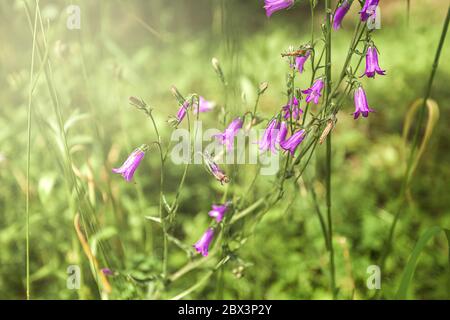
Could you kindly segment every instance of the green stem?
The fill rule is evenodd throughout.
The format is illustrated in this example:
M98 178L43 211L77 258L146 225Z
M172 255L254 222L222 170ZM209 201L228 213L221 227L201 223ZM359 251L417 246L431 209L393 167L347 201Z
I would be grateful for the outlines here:
M36 42L37 26L37 19L38 10L36 7L35 15L33 33L32 53L31 57L30 76L30 82L28 99L27 118L27 154L26 177L26 296L27 300L30 300L30 241L29 243L30 235L29 219L30 215L30 173L31 151L31 108L32 104L33 84L34 62Z
M159 148L161 168L160 169L160 182L159 205L159 217L161 221L163 232L163 263L162 261L163 269L162 273L163 279L166 279L167 273L167 269L168 261L167 263L168 251L168 239L166 221L165 217L163 215L163 209L162 211L163 203L163 199L164 193L163 189L164 183L164 169L165 159L162 148L161 144L162 142L160 134L154 118L152 114L151 109L148 109L147 114L151 120L156 134L158 142L157 144Z
M331 204L331 131L327 138L326 145L326 199L327 211L328 233L328 244L330 259L330 269L331 287L333 299L337 299L337 294L335 276L334 250L333 245L333 233ZM326 22L326 49L325 58L326 62L325 66L326 82L326 87L325 110L329 109L329 105L331 98L331 15L330 0L325 0Z

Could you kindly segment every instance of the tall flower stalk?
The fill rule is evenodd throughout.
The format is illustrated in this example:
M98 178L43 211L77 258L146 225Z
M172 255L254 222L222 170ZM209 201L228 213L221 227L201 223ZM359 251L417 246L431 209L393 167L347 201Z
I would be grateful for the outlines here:
M331 177L332 175L331 170L332 154L331 131L326 139L326 202L327 212L328 234L328 245L330 260L330 272L332 296L335 300L337 297L337 292L336 283L334 254L333 237L332 203L331 196ZM325 0L326 24L326 33L325 44L326 48L325 57L325 74L326 80L325 91L325 109L330 109L331 79L331 11L330 0Z

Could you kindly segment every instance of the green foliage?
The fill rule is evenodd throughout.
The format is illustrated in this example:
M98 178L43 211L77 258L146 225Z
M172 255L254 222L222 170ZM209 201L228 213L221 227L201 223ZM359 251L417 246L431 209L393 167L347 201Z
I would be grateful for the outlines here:
M287 62L279 56L290 46L309 42L309 7L306 1L285 14L266 20L261 3L229 1L127 1L79 1L82 11L82 30L72 31L66 29L65 1L40 1L43 18L51 18L47 35L54 83L57 90L72 163L77 179L83 187L82 200L70 191L67 176L67 159L44 72L39 75L32 101L30 241L31 298L40 299L100 299L98 281L75 233L73 219L82 202L91 208L98 227L87 239L102 268L107 265L117 274L109 279L114 289L110 298L172 298L195 284L201 284L183 298L268 299L330 299L328 256L308 183L312 181L321 209L325 212L325 146L320 146L299 186L286 188L284 198L262 218L253 231L252 223L264 210L260 206L231 228L252 232L248 238L244 232L230 242L230 246L244 244L218 272L200 282L215 265L209 259L197 270L185 274L175 282L166 284L161 280L163 248L163 237L158 214L159 198L160 160L155 147L148 152L132 183L125 183L122 178L111 173L135 147L157 139L150 120L128 103L128 96L142 97L153 110L163 141L168 141L171 131L166 119L177 112L178 104L169 91L174 83L182 93L194 92L219 103L214 112L203 116L205 126L222 128L223 116L220 111L226 100L228 116L252 111L259 83L267 80L270 85L260 101L260 116L269 117L287 101L284 92ZM332 185L337 283L340 298L368 299L375 295L366 285L367 267L378 263L397 202L408 149L402 138L402 129L409 105L421 96L429 73L443 18L440 1L427 0L430 5L412 3L409 28L402 7L385 6L382 29L377 31L376 42L382 67L387 70L387 76L363 80L371 106L378 112L368 119L355 121L349 115L353 110L353 99L346 100L333 134ZM25 298L25 222L27 101L32 37L21 0L12 4L0 3L1 77L0 112L0 298ZM442 54L431 97L439 105L440 118L417 167L405 211L398 224L392 254L382 272L383 298L395 298L405 270L411 274L410 257L423 232L432 226L449 227L450 131L444 120L449 118L450 59L448 45ZM171 276L186 264L200 261L189 245L197 240L210 221L207 214L211 204L221 202L224 189L200 165L190 166L180 197L176 222L170 228L168 269ZM443 236L431 239L415 271L413 288L408 297L423 299L448 299L448 245ZM332 33L333 57L343 62L355 19L344 20L343 29ZM165 172L165 196L168 204L173 203L184 167L169 163ZM245 199L249 206L272 187L273 177L257 177L255 191ZM69 290L66 286L68 265L80 265L82 270L81 290ZM240 169L239 184L233 192L244 194L257 169L249 165ZM230 89L226 97L210 61L218 56ZM306 87L310 80L308 73L298 81L301 88ZM167 290L163 296L157 294L164 284ZM218 240L215 244L219 257L222 249ZM341 66L333 64L333 74L337 74ZM35 68L35 77L42 63L38 61ZM321 21L316 20L316 33Z

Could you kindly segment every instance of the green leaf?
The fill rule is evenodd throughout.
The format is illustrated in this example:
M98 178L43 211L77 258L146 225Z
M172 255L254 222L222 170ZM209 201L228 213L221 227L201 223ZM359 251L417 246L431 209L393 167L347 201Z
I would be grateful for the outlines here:
M413 277L417 264L420 255L429 241L431 239L443 231L446 235L449 247L449 265L450 263L450 230L444 229L440 227L436 226L428 229L422 234L412 252L404 271L399 288L396 295L396 299L402 300L403 299L407 299L407 295L408 289Z
M409 182L412 178L421 158L423 155L430 141L430 139L437 123L439 118L439 107L437 103L432 99L428 99L425 104L427 108L428 112L428 116L424 134L417 153L408 175ZM423 106L423 99L418 99L412 103L406 116L403 131L403 138L406 143L409 132L415 120L415 116L419 109L419 108Z

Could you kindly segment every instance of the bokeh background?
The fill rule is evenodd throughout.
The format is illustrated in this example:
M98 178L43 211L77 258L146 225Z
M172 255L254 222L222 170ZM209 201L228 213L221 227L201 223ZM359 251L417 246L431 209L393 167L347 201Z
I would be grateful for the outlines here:
M156 139L149 120L128 104L128 96L140 96L152 107L164 139L169 139L171 130L166 120L177 111L177 103L169 91L172 84L184 93L195 92L223 106L224 92L211 64L211 57L218 57L230 84L227 105L229 115L238 115L252 109L259 82L268 81L270 87L261 99L259 112L268 117L284 104L285 75L289 70L287 63L279 55L291 45L298 46L309 41L311 20L307 0L267 19L261 1L214 0L84 1L40 0L40 5L53 70L53 76L77 176L86 188L99 223L98 232L90 236L90 245L95 250L98 240L110 243L106 255L121 263L115 266L124 276L114 298L146 298L152 289L154 275L160 273L162 238L160 226L144 217L157 215L159 190L159 157L150 152L139 169L134 183L127 184L118 176L110 173L135 147ZM333 141L333 198L337 279L341 298L367 299L375 293L366 288L367 266L377 264L397 204L409 141L401 136L404 120L411 103L423 95L448 5L446 0L411 0L409 13L405 0L381 0L382 25L373 38L380 52L380 63L388 75L374 79L362 79L371 105L377 111L367 119L354 121L350 115L354 107L350 98L340 114ZM298 191L288 190L280 203L266 214L235 259L186 297L208 299L331 299L327 274L328 256L308 188L304 186ZM76 201L67 188L57 124L45 77L41 74L32 101L30 247L31 297L37 299L96 299L100 297L73 225ZM0 1L0 255L0 298L25 299L25 215L27 115L32 39L23 1ZM406 263L420 235L431 226L450 227L449 166L450 47L447 40L430 96L439 104L440 117L421 160L410 190L407 205L397 227L392 254L382 272L383 296L393 298ZM173 233L187 247L198 239L210 220L207 215L211 203L220 201L224 189L206 173L202 166L192 166L180 199L180 207ZM423 252L413 279L410 297L421 299L447 299L450 291L447 242L443 235L434 238ZM335 75L341 67L358 15L354 4L340 31L333 33L333 69ZM307 174L316 177L314 189L324 209L323 148L319 148ZM198 281L207 269L201 268L170 285L159 298L170 298ZM183 168L169 163L166 174L166 195L173 199ZM175 271L193 257L172 243L168 270ZM69 290L66 285L68 265L81 265L82 286L80 290ZM81 30L68 30L66 7L72 3L81 8ZM203 115L205 124L222 129L219 107L214 112ZM249 198L256 199L270 184L270 177L261 177ZM324 13L319 9L313 22L318 38ZM309 65L297 84L305 89L309 81ZM243 191L251 175L243 175L235 191ZM34 1L29 1L30 7L34 15Z

